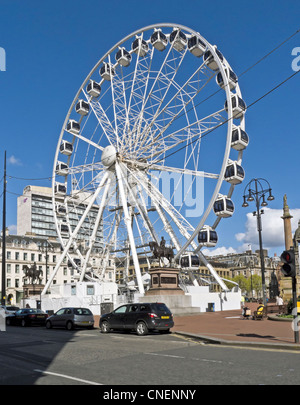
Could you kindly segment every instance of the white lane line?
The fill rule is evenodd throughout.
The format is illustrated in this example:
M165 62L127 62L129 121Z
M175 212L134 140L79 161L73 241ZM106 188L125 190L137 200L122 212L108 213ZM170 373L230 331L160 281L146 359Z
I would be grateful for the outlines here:
M169 355L158 353L145 353L143 354L149 355L165 357L177 358L182 359L186 359L188 358L180 356L174 355ZM198 361L214 363L222 364L224 362L221 360L217 360L197 358L192 358L189 360ZM229 364L233 365L233 363L231 362L227 362L227 364Z
M179 358L184 359L185 357L173 355L169 355L156 353L143 353L147 355L160 356L164 357Z
M92 381L82 379L70 376L63 374L56 373L47 371L40 370L38 369L34 369L35 372L39 372L43 374L46 374L55 376L68 379L74 380L80 382L81 382L92 385L102 385L104 384L94 382Z

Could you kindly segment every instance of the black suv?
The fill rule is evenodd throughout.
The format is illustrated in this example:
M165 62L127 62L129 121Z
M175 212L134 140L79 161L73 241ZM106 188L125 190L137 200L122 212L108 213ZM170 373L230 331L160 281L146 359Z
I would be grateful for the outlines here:
M103 333L107 333L111 330L135 330L138 335L145 335L151 330L156 330L167 333L174 325L172 313L164 303L134 303L130 304L122 305L110 313L102 315L100 319L99 326L102 332Z

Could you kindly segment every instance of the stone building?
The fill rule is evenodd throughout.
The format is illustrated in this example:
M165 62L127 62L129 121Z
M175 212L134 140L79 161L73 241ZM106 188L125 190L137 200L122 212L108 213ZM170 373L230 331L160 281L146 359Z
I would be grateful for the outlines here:
M61 246L56 238L49 238L37 235L33 233L28 233L25 235L12 235L6 234L5 242L6 246L6 255L5 259L6 271L6 291L7 303L12 304L18 304L23 297L24 288L24 282L28 284L29 280L24 277L24 266L30 267L35 263L38 270L42 271L41 277L38 283L44 285L47 281L51 273L54 269L61 255ZM114 282L115 278L114 267L112 262L108 263L106 270L102 275L103 261L101 255L96 253L90 257L89 274L93 276L97 275L104 280ZM53 281L53 284L64 284L78 281L80 276L77 270L73 268L72 264L66 256L63 262ZM70 256L76 259L77 257L71 250ZM1 236L0 242L1 250L3 241ZM2 266L1 264L0 273L2 275Z

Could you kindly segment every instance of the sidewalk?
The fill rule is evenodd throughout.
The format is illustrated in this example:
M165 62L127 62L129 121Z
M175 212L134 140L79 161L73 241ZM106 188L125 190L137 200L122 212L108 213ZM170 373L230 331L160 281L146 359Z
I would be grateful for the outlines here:
M172 332L200 339L207 342L231 345L258 347L295 350L300 350L300 344L295 344L295 339L294 332L292 328L292 322L286 321L271 320L266 318L262 320L243 319L241 315L243 310L233 310L227 311L200 313L196 315L174 316L175 325L172 329ZM257 303L252 309L253 303L251 306L252 313L257 307ZM272 318L277 318L273 315Z

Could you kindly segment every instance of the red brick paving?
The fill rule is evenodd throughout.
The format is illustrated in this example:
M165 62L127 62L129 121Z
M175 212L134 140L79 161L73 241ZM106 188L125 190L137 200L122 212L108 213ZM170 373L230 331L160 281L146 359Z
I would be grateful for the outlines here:
M230 311L225 311L205 313L201 313L197 315L183 316L174 316L175 325L172 329L173 332L179 331L228 341L262 343L295 344L295 336L292 327L292 322L277 321L271 320L266 318L262 320L243 319L242 315L242 310L234 310ZM252 309L252 313L257 308L258 304L246 305Z
M292 322L277 321L271 320L266 318L262 320L242 319L242 310L221 311L215 312L200 313L195 315L174 316L175 325L171 331L174 332L181 332L219 340L227 342L236 342L245 343L249 342L252 344L262 343L282 345L287 345L291 347L300 346L295 344L295 336L292 327ZM246 304L253 311L257 308L258 304ZM99 316L95 316L95 327L99 326Z

